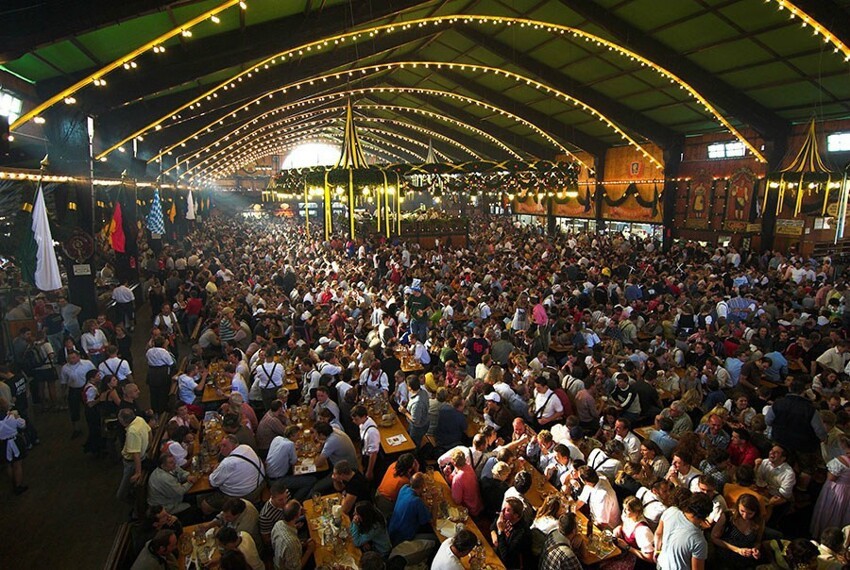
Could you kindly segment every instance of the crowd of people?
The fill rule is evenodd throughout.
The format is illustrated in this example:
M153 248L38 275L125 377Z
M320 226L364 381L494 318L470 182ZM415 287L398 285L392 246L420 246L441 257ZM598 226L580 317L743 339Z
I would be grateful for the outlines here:
M216 528L225 568L262 568L264 556L278 569L304 568L316 547L307 537L302 502L314 495L341 492L353 542L364 551L361 566L460 568L480 540L466 530L440 543L430 525L433 514L423 499L429 465L442 471L455 502L464 506L506 568L580 568L585 543L573 507L610 534L622 553L599 566L625 568L842 568L847 562L846 526L850 523L850 365L848 280L828 259L815 260L790 252L757 253L683 243L664 251L657 242L614 234L562 234L552 238L506 219L475 221L468 247L424 249L413 243L379 238L322 241L292 220L243 220L217 218L141 262L147 273L141 287L153 312L146 383L132 376L132 355L121 351L116 332L126 335L133 319L111 326L87 320L79 337L53 348L65 361L56 378L67 388L72 423L83 413L89 427L86 451L102 452L101 418L112 414L123 429L123 474L118 496L126 499L143 473L151 420L164 411L173 412L159 459L148 480L146 526L151 531L134 568L145 569L173 558L181 523ZM208 478L214 490L194 503L184 495L193 484L192 451L205 410L201 397L213 362L233 379L225 403L216 407L224 432L218 465ZM383 396L405 419L415 452L384 456L375 424L358 400ZM298 426L291 409L307 405L321 450L315 465L329 474L296 475ZM532 481L516 464L528 463L558 489L535 510L526 497ZM402 373L397 349L404 346L423 370ZM147 384L152 411L138 406L139 383ZM483 428L470 437L470 415L483 417ZM290 369L295 369L298 390L283 389ZM5 460L14 467L16 448L7 442ZM0 425L20 426L23 420L8 414ZM172 382L176 382L176 408L170 406ZM0 416L5 411L0 381Z

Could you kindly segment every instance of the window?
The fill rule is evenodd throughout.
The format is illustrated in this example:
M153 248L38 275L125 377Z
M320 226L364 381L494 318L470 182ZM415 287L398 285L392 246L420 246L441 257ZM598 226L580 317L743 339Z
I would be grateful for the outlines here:
M838 133L834 133L827 136L827 148L828 152L843 152L850 151L850 132L842 132Z
M745 155L745 148L742 142L736 141L716 143L708 145L708 159L720 159L742 157Z
M7 91L0 90L0 116L7 116L10 124L14 122L21 114L22 108L22 100L16 97Z

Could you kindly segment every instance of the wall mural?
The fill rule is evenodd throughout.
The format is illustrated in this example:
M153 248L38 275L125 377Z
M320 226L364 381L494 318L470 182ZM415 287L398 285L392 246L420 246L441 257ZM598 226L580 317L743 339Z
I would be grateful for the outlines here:
M711 218L712 190L714 186L714 182L712 177L706 169L700 169L689 183L687 196L688 200L687 205L687 213L685 223L685 227L689 229L707 229Z

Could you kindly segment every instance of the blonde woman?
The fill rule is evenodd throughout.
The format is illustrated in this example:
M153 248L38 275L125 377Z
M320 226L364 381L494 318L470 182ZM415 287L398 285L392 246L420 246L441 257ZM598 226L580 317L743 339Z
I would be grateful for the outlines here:
M648 523L643 516L643 505L641 501L632 495L624 499L622 514L622 523L614 529L614 534L618 547L625 553L626 557L634 560L633 567L641 570L655 567L654 548L654 535Z

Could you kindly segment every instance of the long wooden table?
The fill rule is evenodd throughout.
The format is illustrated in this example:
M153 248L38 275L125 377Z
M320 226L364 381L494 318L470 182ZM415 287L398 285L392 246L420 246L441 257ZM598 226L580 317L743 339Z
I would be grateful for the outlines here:
M514 462L514 475L522 468L523 463L529 467L526 470L531 474L532 480L532 485L528 492L524 495L532 506L538 510L542 505L546 496L558 494L558 489L547 480L540 471L526 462ZM590 565L614 558L621 554L621 550L614 544L614 550L604 557L600 557L588 548L583 549L580 557L581 561L584 565ZM583 531L587 526L587 518L581 513L576 511L576 515L583 540L587 547L587 539ZM600 535L601 531L597 529L596 533Z
M401 416L397 416L392 426L384 427L379 424L380 418L372 418L378 425L378 429L381 439L381 444L383 452L388 455L414 451L416 448L406 428L406 425L401 422ZM405 441L397 445L390 445L389 438L402 435L405 437Z
M315 543L314 559L316 567L339 563L339 559L334 552L332 545L323 545L320 534L318 524L320 517L316 511L316 507L312 499L304 501L303 505L305 512L305 516L307 520L310 537ZM345 551L354 561L357 567L359 567L361 555L360 549L353 544L350 535L345 541ZM340 494L336 493L331 495L323 496L322 499L335 498L341 503L342 498ZM347 529L350 524L350 520L347 515L343 515L342 519L342 523Z
M486 534L469 518L464 524L465 528L475 534L478 539L485 556L485 564L489 565L496 569L505 569L504 565L489 542L489 529L485 529ZM435 470L432 474L433 479L442 493L444 501L450 506L458 507L459 505L453 500L449 486L441 472ZM431 523L435 533L441 543L448 539L441 534L438 527L439 521L432 519ZM464 557L461 562L465 568L470 569L470 564L469 557Z
M186 493L188 495L195 495L210 492L214 490L209 480L209 473L192 473L198 476L198 479ZM295 475L294 470L299 467L304 467L306 458L299 455L297 461L288 475ZM194 444L194 455L200 454L200 437L196 437ZM327 466L321 468L317 468L315 472L308 474L321 473L327 470ZM312 429L312 423L310 423L308 428L306 424L304 429ZM210 472L217 466L217 459Z
M202 525L192 525L183 528L183 533L178 540L178 548L176 555L178 562L178 567L182 569L185 568L188 561L187 558L192 556L192 552L190 546L194 533ZM211 545L206 547L207 551L211 553L210 562L203 568L217 568L221 556L221 552L217 543L214 547Z

